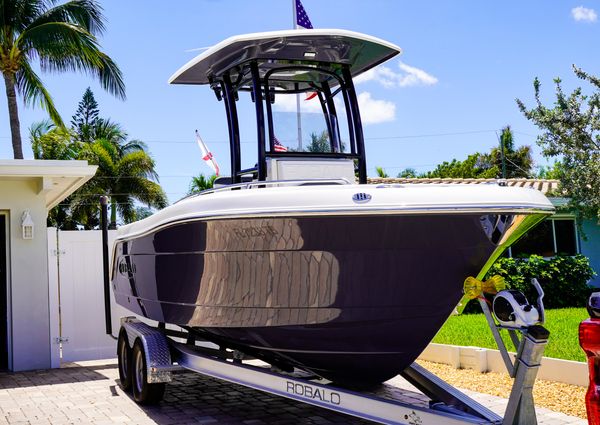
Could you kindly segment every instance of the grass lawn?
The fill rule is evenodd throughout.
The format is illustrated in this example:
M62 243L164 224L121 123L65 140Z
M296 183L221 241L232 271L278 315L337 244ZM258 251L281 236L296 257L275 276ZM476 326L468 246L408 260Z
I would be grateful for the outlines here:
M587 361L585 356L579 345L578 338L578 324L589 316L585 308L560 309L546 310L546 321L545 326L550 332L549 342L546 347L544 356L579 361ZM431 342L437 343L498 349L483 314L466 314L458 316L451 316ZM510 342L507 331L501 331L510 351L515 351Z

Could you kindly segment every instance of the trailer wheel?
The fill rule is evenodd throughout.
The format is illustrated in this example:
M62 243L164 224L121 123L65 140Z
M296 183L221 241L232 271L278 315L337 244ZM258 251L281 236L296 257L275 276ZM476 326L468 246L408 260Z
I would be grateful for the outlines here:
M140 404L149 405L156 404L162 400L165 389L165 383L147 383L147 368L145 352L143 345L140 340L137 340L134 345L132 352L132 381L133 397L136 402Z
M118 365L120 384L123 391L127 392L131 390L132 384L132 372L131 374L132 366L131 357L132 351L129 345L126 331L122 329L119 335L117 347Z

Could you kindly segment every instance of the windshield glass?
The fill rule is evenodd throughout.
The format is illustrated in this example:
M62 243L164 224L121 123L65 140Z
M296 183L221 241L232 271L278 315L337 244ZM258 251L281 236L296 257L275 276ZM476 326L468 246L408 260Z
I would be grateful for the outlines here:
M272 111L273 147L272 152L282 153L287 152L329 153L350 153L348 121L344 104L342 91L340 90L333 96L327 96L328 90L322 87L315 87L315 91L298 94L277 92L271 107ZM275 72L270 79L278 77ZM267 151L271 150L267 145Z

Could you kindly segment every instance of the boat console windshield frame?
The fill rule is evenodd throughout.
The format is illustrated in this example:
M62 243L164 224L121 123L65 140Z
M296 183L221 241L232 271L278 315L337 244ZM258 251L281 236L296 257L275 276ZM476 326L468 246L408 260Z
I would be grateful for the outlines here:
M233 37L214 46L184 66L171 77L170 82L176 84L209 84L219 101L224 102L229 132L231 184L241 183L243 175L251 174L259 181L267 180L267 160L273 159L295 158L300 159L344 159L354 161L358 182L364 185L367 181L366 160L363 129L353 77L360 74L400 53L400 49L395 45L373 37L345 30L295 30L253 34ZM319 102L325 123L325 133L329 146L325 152L309 152L298 150L277 148L281 146L275 135L273 104L278 96L308 93ZM240 129L237 106L240 92L249 92L255 107L257 138L257 162L255 168L241 169ZM341 141L340 129L347 135L347 140ZM348 128L340 128L340 121L346 123Z

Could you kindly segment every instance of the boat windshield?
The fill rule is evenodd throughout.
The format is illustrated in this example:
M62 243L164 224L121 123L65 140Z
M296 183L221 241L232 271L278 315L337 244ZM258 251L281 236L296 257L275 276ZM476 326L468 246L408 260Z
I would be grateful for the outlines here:
M330 86L338 83L329 74L315 69L307 73L295 73L299 87L310 85L311 90L299 89L298 92L278 89L278 81L289 80L294 70L277 71L272 73L267 81L273 92L271 96L271 110L267 153L294 153L325 154L332 153L336 154L351 153L350 130L345 98L346 94L339 85L332 93Z
M343 102L337 112L342 114L341 120L334 114L324 113L317 92L312 93L292 94L276 94L273 106L272 118L273 122L274 152L340 153L349 153L348 127Z

